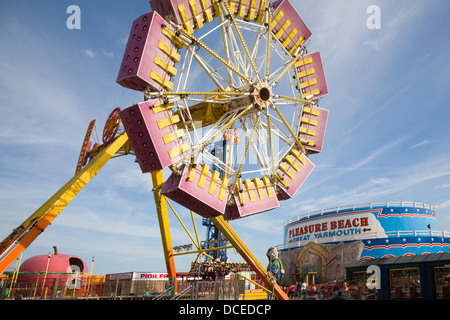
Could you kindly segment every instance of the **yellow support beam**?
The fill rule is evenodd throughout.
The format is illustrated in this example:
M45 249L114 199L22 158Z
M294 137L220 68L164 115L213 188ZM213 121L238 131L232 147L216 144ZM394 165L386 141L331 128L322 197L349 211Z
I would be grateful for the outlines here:
M210 252L214 251L230 249L234 249L234 247L232 246L220 246L222 247L217 247L206 249L200 249L192 251L188 251L184 252L175 253L174 256L179 256L191 254L205 254L206 252ZM215 259L209 256L213 260Z
M277 298L281 300L287 300L289 299L283 290L278 285L274 279L270 277L267 271L256 258L253 254L245 244L239 237L231 227L224 219L223 216L217 216L219 217L210 218L214 224L222 233L233 246L246 262L250 265L252 269L264 282L267 287L271 289Z
M153 190L158 219L160 230L163 249L169 281L170 282L174 292L177 292L176 270L175 266L173 249L171 239L169 220L168 216L167 205L165 198L161 195L159 186L164 183L163 174L162 170L159 170L151 172L154 190Z
M262 289L268 293L271 294L272 292L260 284L243 275L232 268L228 268L229 270L237 275L250 282L254 284ZM213 257L204 252L207 250L202 250L204 251L199 252L199 254L202 254L209 258L209 259L214 260ZM233 248L233 246L226 246L228 247L224 247L212 248L215 250L225 249L229 248ZM224 265L224 262L221 262L220 265ZM195 263L198 259L198 256L196 260ZM194 253L198 253L196 252L191 252Z
M45 203L7 237L0 245L0 274L4 272L11 264L52 222L78 193L119 150L128 140L127 134L123 133L112 142L106 146L97 156L71 179Z

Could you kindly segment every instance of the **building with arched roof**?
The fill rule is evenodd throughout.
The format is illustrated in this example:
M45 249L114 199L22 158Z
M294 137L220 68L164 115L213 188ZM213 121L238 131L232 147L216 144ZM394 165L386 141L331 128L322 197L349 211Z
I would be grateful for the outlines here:
M284 223L284 244L277 246L285 269L285 282L293 282L308 279L310 282L313 277L316 282L326 282L332 280L345 280L345 266L356 260L387 258L397 256L419 255L448 252L450 248L450 232L436 230L436 215L434 206L421 203L400 201L399 202L374 203L348 206L310 212L293 217Z

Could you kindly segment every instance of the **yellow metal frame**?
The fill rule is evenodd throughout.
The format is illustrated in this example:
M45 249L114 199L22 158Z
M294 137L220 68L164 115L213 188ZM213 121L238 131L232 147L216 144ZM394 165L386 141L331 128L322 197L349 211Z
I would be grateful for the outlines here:
M212 260L213 260L213 257L207 254L207 252L220 250L225 249L232 249L232 248L236 249L237 248L233 245L206 249L202 249L200 243L197 230L193 212L190 211L193 227L195 232L196 239L195 241L193 237L183 222L180 217L167 198L163 196L163 197L182 226L185 231L190 238L192 242L197 249L197 250L185 252L177 253L173 254L173 256L179 256L189 254L197 254L195 261L196 262L200 256L200 255L204 255ZM252 280L236 271L232 270L232 272L254 284L269 293L273 293L272 291L261 285ZM182 284L182 289L186 282ZM238 236L233 232L236 237ZM227 224L229 228L229 224Z
M154 189L154 196L159 224L164 254L168 276L171 282L171 286L173 287L175 292L177 292L177 281L173 281L176 279L176 271L175 266L173 249L171 239L169 220L168 218L166 201L163 197L160 192L161 186L164 183L162 170L157 170L159 171L152 172L152 178Z
M151 173L153 185L153 190L160 230L164 256L167 270L174 292L178 292L176 277L176 271L174 257L178 255L189 254L197 254L196 262L202 254L211 258L206 252L222 249L234 248L264 282L267 288L261 287L266 291L274 293L276 297L283 300L288 299L286 295L277 284L227 222L220 216L211 219L214 224L230 242L232 246L208 249L202 249L200 243L192 211L191 216L195 231L196 241L192 236L171 204L160 192L161 187L164 183L163 172L159 170ZM129 148L128 135L124 132L117 137L109 144L103 147L96 157L72 178L44 204L18 227L16 231L10 234L0 245L0 275L4 272L11 264L51 223L80 191L112 157L128 154ZM167 206L168 204L198 250L174 254L172 244ZM259 286L261 286L250 279L245 278ZM245 277L235 271L238 276Z
M97 173L105 164L109 159L115 155L124 144L128 141L127 133L123 133L108 145L87 165L72 178L46 202L7 237L0 243L0 274L4 272L18 256L20 256L23 252L51 223L79 192Z
M282 300L288 300L288 298L284 291L281 289L273 278L269 276L269 274L265 268L261 264L245 244L226 221L224 220L223 216L219 216L214 218L211 218L211 220L214 224L230 242L236 250L241 256L250 266L255 273L262 279L268 288L271 288L276 297Z

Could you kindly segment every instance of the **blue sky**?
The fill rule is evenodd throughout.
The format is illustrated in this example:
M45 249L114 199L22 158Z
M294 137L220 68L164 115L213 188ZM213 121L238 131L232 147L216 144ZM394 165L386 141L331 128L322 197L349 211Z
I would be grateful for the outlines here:
M321 50L330 94L321 100L320 106L330 111L323 152L311 158L316 168L294 198L281 204L279 209L230 223L264 266L268 262L265 253L269 246L283 243L283 222L301 213L343 205L391 201L415 201L436 205L438 230L450 230L450 112L447 104L450 99L450 28L449 24L450 0L405 0L397 1L325 0L307 1L291 0L312 32L309 51ZM142 100L142 95L115 83L132 20L151 9L145 0L123 1L65 1L57 0L35 1L16 0L0 2L0 110L3 121L0 132L0 234L5 237L73 176L81 143L90 120L97 119L97 133L101 133L107 117L115 107L125 108ZM56 244L60 252L79 256L90 266L91 257L96 256L94 274L133 271L166 271L149 175L142 174L133 156L111 160L25 252L22 260L38 254L48 254ZM68 30L66 8L73 3L81 7L81 30ZM378 5L381 10L381 30L369 30L366 26L368 5ZM186 244L190 241L176 220L171 215L172 245ZM187 271L195 256L184 256L175 260L178 271ZM197 222L200 238L207 234L198 217ZM228 251L233 261L243 261L233 250ZM184 221L189 222L187 211L179 209Z

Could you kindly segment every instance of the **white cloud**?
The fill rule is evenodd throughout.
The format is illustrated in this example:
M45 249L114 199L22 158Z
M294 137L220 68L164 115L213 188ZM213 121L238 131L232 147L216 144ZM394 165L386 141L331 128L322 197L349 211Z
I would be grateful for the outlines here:
M122 235L140 237L160 238L159 230L159 226L150 226L130 221L124 216L112 216L90 211L85 211L83 212L78 212L76 215L72 214L65 214L54 222L60 226L66 226L66 227L83 229L93 231L96 233L110 233L119 236L124 236Z
M410 147L409 148L410 150L419 147L426 145L430 143L430 141L426 139L426 140L421 141L417 143Z
M438 209L446 208L450 207L450 200L448 200L435 206L437 210Z
M119 44L124 46L125 48L125 46L128 42L129 37L130 35L128 34L126 35L124 35L119 42Z
M352 170L360 168L364 166L368 163L385 153L387 152L396 146L403 141L407 137L401 137L388 144L383 145L370 154L368 156L357 163L351 168Z
M394 28L397 26L403 27L405 25L410 24L412 20L416 19L418 15L419 15L423 12L423 8L427 6L426 2L420 1L413 2L408 2L408 6L402 5L399 11L397 11L394 17L389 20L386 24L389 28Z
M0 103L3 118L7 119L0 129L0 135L1 143L38 145L43 144L49 145L53 143L70 145L70 141L75 135L69 130L75 127L84 120L83 109L80 105L80 97L76 94L78 87L71 69L75 62L68 63L62 52L56 50L54 42L47 43L45 38L37 32L35 28L12 16L8 16L8 23L2 23L0 37L4 46L0 52L0 68L2 72L0 79Z
M299 213L345 205L374 202L395 201L403 200L410 201L427 202L427 199L433 199L428 195L424 196L424 191L421 189L434 180L450 175L450 164L446 157L439 157L425 160L420 163L411 163L411 165L403 168L393 168L385 171L385 175L389 177L372 178L367 181L360 179L352 180L349 186L343 187L344 182L340 175L336 175L337 179L332 178L323 180L318 183L312 182L313 187L303 188L299 190L299 195L290 203L286 206ZM450 203L447 201L435 207L443 208L447 207ZM419 195L419 198L411 198Z
M302 190L306 191L309 190L313 190L322 185L332 180L348 174L354 171L363 169L367 168L367 164L371 162L385 154L390 151L406 139L406 136L397 139L388 144L382 146L378 148L374 151L354 164L348 167L332 166L325 169L329 173L324 177L319 180L316 176L316 180L307 186L302 187Z
M133 188L131 189L140 190L147 193L153 191L152 177L148 174L143 174L138 165L129 167L121 171L113 174L112 178L114 182L122 187Z
M92 50L88 49L86 50L84 50L84 52L87 56L91 58L95 57L95 54Z
M374 178L370 179L371 183L380 185L384 186L387 185L391 185L393 184L391 180L387 178Z
M0 141L5 144L52 144L60 142L57 138L53 137L49 137L32 135L26 133L24 134L19 134L7 133L3 132L5 133L0 133Z
M442 184L444 185L439 185L434 187L434 189L449 188L450 188L450 184Z
M109 51L103 50L103 52L104 56L108 57L112 57L115 55L113 53Z
M388 6L383 4L381 7L382 24L380 32L370 40L365 41L364 44L371 46L376 51L382 51L391 49L405 34L411 24L415 23L421 13L423 13L423 9L426 5L426 3L422 1L418 1L414 2L408 2L407 6L401 4ZM384 21L388 21L385 24Z

